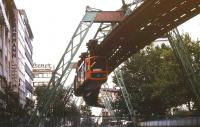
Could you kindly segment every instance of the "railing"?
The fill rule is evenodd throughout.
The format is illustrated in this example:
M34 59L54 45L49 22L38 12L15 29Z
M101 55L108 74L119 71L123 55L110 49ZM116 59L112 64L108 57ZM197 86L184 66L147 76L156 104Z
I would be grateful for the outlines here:
M139 127L199 127L200 125L200 117L188 117L186 118L177 118L162 120L156 120L148 121L140 122L138 123Z
M26 37L25 35L25 40L32 54L33 51L33 48L30 38L27 37L29 37L25 31Z
M25 70L32 80L33 80L33 74L31 70L30 69L26 63L25 65Z
M1 118L0 119L0 127L24 127L26 124L28 120L27 118L20 119L18 118L19 119L13 118L9 118L11 119L5 118L7 119Z
M25 81L25 85L26 89L32 93L33 93L33 88L30 83L26 80Z
M65 117L48 117L42 118L41 122L39 126L40 127L95 127L95 121L96 117L88 117L72 116L67 116ZM0 118L0 127L25 127L29 119L28 117L26 118Z
M25 54L29 62L30 62L31 66L33 66L33 61L31 56L29 52L28 51L27 47L25 47Z

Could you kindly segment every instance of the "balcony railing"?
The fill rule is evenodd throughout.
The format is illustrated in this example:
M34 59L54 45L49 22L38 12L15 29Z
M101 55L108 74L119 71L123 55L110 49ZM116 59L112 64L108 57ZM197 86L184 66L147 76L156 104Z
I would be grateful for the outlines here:
M33 88L30 83L26 80L25 81L25 85L26 89L32 93L33 93Z
M27 33L25 31L25 39L28 46L32 54L33 50L33 47L30 39Z
M27 47L25 47L25 54L28 60L33 67L33 61L31 56L29 52L28 51Z
M25 70L26 72L33 81L33 74L31 70L30 69L26 63L25 66Z

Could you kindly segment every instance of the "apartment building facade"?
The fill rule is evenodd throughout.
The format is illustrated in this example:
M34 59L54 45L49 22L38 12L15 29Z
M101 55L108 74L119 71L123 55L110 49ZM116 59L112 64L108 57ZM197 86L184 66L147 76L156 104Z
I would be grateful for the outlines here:
M5 89L6 85L10 84L11 80L11 59L12 61L11 52L11 25L9 21L9 17L10 17L9 13L6 11L8 7L6 2L9 2L4 0L0 0L0 108L5 108L6 106L6 104L2 97L2 94L5 94Z
M13 57L12 66L12 71L14 74L12 80L12 84L14 92L19 93L19 101L23 108L25 106L26 102L27 99L32 100L33 100L33 75L32 71L33 65L33 61L32 57L33 53L33 45L32 47L33 34L25 11L23 10L14 9L15 18L15 22L13 25L12 37L13 47L13 52L16 51L12 56Z
M6 105L4 100L3 102L3 95L5 95L5 89L6 87L10 87L12 91L18 95L19 95L19 101L22 107L24 107L27 101L27 99L32 100L33 100L32 95L33 97L33 76L32 72L33 62L32 56L33 52L32 39L33 41L33 34L31 28L29 24L28 18L25 11L17 9L15 4L13 0L0 0L0 108L2 104L3 105Z

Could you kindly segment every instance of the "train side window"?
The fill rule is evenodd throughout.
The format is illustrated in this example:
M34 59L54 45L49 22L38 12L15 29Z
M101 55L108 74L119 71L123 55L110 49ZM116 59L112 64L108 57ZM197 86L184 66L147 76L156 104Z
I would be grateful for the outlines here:
M105 71L106 69L106 63L105 58L99 57L95 57L97 58L91 58L91 64L90 62L91 68L91 70L94 71Z

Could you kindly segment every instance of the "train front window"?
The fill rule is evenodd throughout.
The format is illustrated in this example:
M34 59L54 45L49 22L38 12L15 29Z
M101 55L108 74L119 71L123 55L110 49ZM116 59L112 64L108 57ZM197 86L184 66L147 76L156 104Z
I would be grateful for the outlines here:
M96 58L91 58L90 60L91 70L94 71L105 71L106 69L106 62L105 58L101 57L94 57Z

